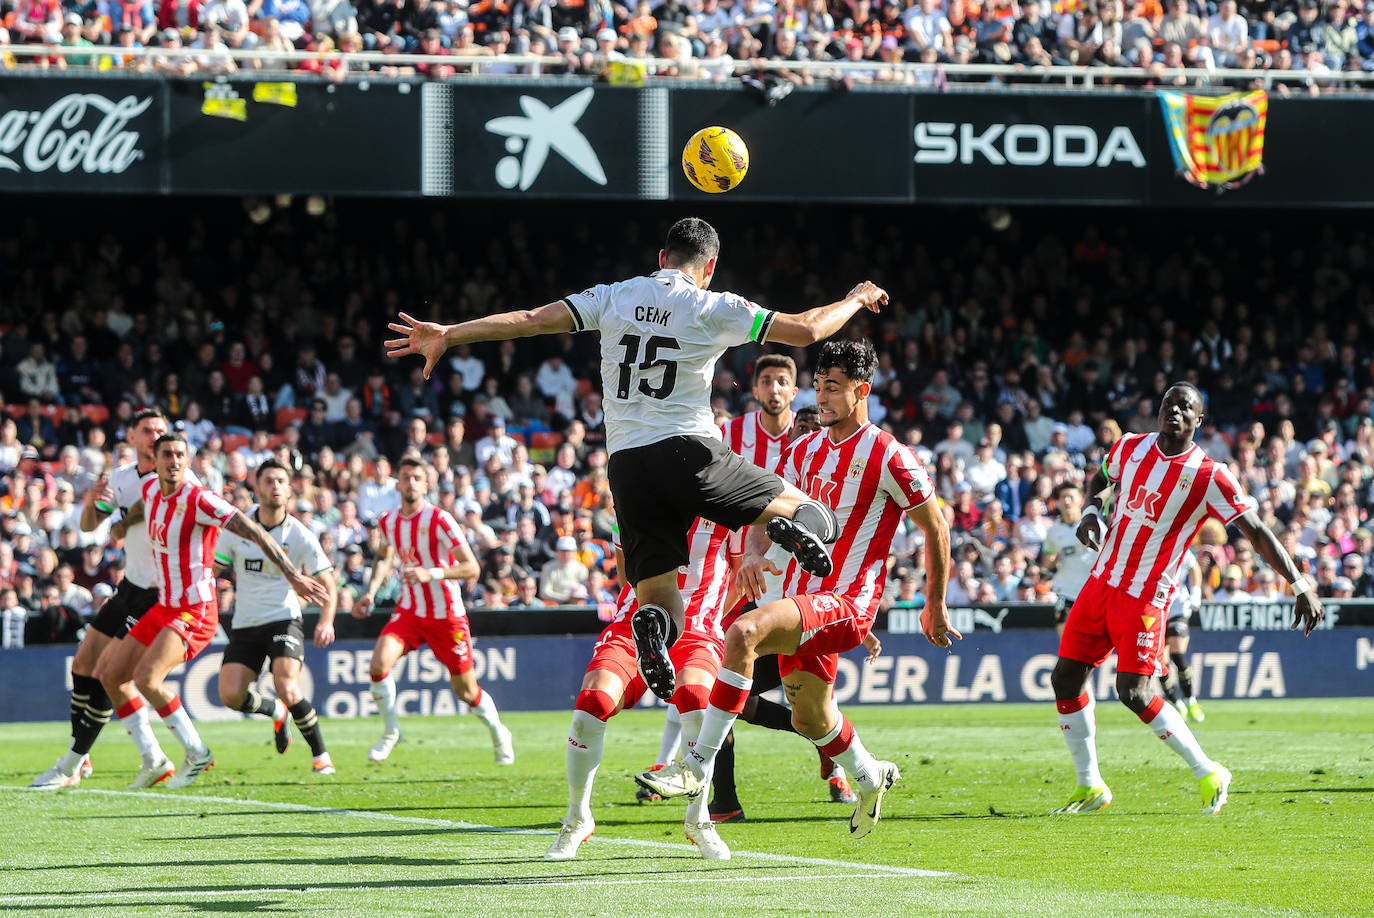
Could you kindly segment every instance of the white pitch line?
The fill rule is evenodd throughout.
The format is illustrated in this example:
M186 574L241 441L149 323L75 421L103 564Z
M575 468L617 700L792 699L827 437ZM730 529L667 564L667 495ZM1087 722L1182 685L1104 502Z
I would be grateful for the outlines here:
M305 813L342 816L368 820L451 828L468 831L552 837L553 831L500 827L459 821L400 815L361 810L313 806L299 803L263 801L250 798L238 798L203 795L188 795L143 791L124 791L90 788L83 788L74 793L133 798L165 802L176 801L284 809ZM849 869L888 875L936 878L955 876L949 872L821 858L799 857L762 852L732 851L733 858L746 858L758 861L840 869ZM688 845L637 839L597 836L597 843L682 852L695 850ZM24 789L12 787L3 789L18 790Z

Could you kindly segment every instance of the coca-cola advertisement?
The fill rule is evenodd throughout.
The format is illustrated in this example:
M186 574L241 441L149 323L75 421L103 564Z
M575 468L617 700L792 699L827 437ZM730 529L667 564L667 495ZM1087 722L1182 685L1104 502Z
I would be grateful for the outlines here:
M165 104L160 86L154 81L116 79L93 81L45 77L40 79L17 78L0 81L0 191L92 191L122 193L145 193L160 190L165 150L162 115Z

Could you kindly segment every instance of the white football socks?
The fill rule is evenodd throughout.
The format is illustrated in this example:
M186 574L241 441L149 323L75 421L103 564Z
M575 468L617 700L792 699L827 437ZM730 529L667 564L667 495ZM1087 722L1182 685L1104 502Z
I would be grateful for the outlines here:
M586 711L574 710L566 747L566 768L569 791L568 824L592 820L591 797L595 775L600 765L603 753L606 723Z
M399 722L396 709L396 685L393 677L389 672L384 679L371 682L370 692L384 720L385 732L390 733L399 732Z

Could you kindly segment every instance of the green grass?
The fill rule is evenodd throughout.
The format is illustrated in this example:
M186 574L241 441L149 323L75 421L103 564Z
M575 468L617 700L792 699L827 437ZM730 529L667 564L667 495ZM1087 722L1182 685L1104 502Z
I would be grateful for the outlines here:
M1374 699L1211 703L1198 733L1206 749L1236 773L1229 805L1220 817L1202 817L1195 782L1176 757L1118 705L1099 707L1099 746L1116 801L1105 811L1071 819L1044 815L1065 799L1074 781L1051 709L1041 705L853 709L852 714L869 748L900 763L904 777L887 800L881 825L864 841L847 837L848 808L827 803L812 754L801 740L745 726L739 732L739 776L748 822L722 827L735 859L706 865L682 839L680 803L634 804L631 774L653 760L661 716L635 710L612 721L595 799L598 832L574 862L553 865L541 859L566 804L562 754L567 714L511 714L520 762L511 769L493 766L485 731L473 718L411 719L404 724L406 740L383 766L363 762L379 721L325 722L339 775L319 780L308 773L308 754L299 738L287 756L275 755L265 721L202 725L219 764L188 791L123 792L137 758L116 726L95 749L96 775L77 789L55 793L0 791L0 913L49 915L186 914L262 911L304 915L468 914L647 915L787 914L1374 915ZM0 785L20 786L50 764L65 744L65 724L0 726Z

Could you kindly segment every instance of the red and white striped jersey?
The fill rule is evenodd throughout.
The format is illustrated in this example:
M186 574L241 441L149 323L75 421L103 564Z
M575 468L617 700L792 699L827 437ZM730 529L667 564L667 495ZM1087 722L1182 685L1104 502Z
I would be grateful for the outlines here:
M688 533L690 556L689 564L679 568L678 585L684 603L686 630L723 638L720 622L730 583L729 564L725 549L730 530L697 517ZM633 590L627 585L622 588L613 622L620 622L638 609Z
M784 596L833 592L847 597L871 619L876 613L883 591L886 560L903 514L931 499L935 491L928 471L914 452L891 434L867 423L841 442L832 442L827 430L811 433L794 442L783 456L779 470L782 477L836 512L841 534L831 550L834 569L825 579L802 571L794 559L789 562L784 577Z
M403 568L421 567L428 568L453 566L457 561L456 552L468 545L461 528L448 512L424 501L417 512L407 518L400 509L385 512L381 517L379 525L385 539ZM397 610L425 618L441 619L465 616L458 580L445 579L417 585L403 584Z
M215 492L197 483L185 480L169 497L162 494L157 477L153 476L144 482L142 491L146 524L153 555L160 604L173 610L214 601L216 597L213 571L214 553L220 530L238 511Z
M755 465L770 471L775 470L783 452L790 440L795 420L795 414L785 430L775 437L764 429L760 420L761 411L755 410L725 422L721 427L723 441L729 449ZM744 541L748 530L747 526L730 534L726 553L732 558L741 556L744 551Z
M760 467L771 470L775 468L783 450L789 443L795 416L783 432L775 437L764 429L760 419L761 412L756 410L730 420L721 425L723 441L732 451Z
M1162 610L1167 609L1177 588L1183 555L1208 516L1228 524L1255 506L1228 467L1213 461L1194 443L1177 456L1167 456L1157 447L1158 434L1131 434L1116 441L1103 463L1104 474L1116 485L1108 531L1092 575Z

